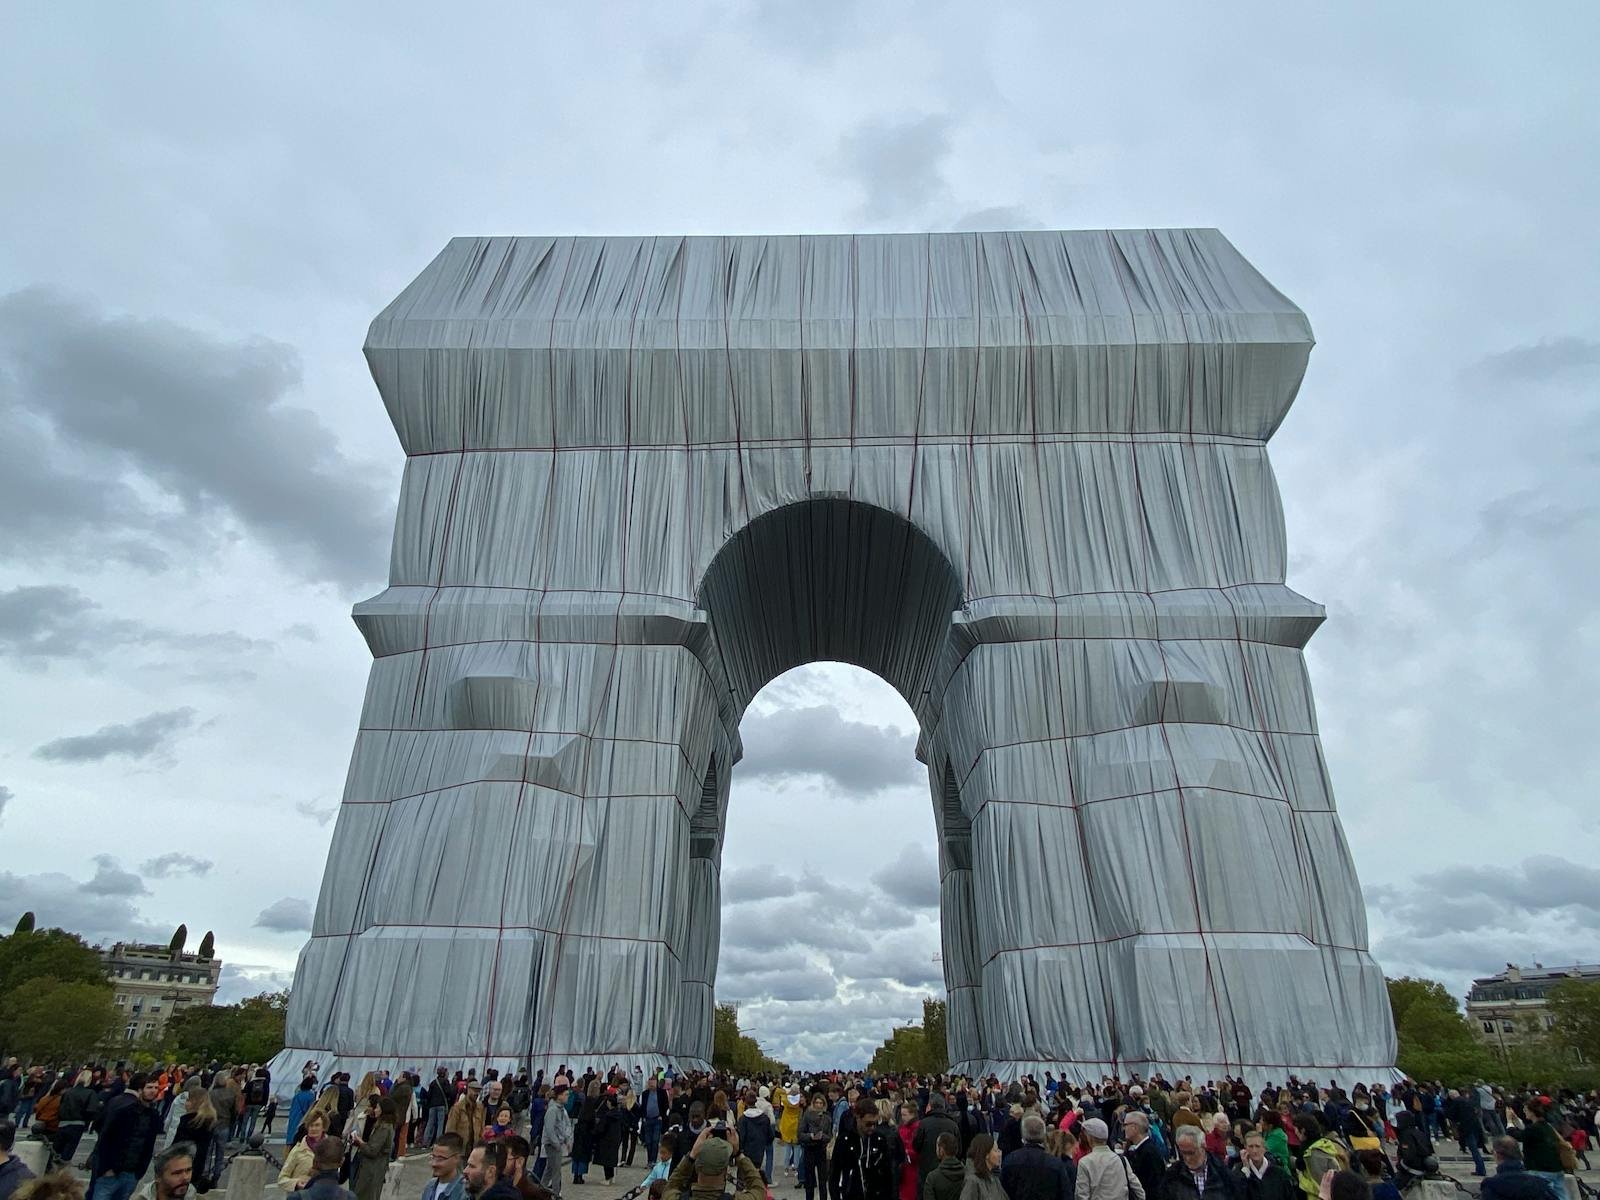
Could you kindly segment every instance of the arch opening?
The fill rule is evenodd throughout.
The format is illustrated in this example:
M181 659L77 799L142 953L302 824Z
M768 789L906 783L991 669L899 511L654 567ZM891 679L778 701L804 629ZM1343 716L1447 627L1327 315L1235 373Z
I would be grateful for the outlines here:
M903 516L847 498L817 498L788 505L756 518L727 541L706 570L697 593L697 605L707 613L737 712L742 712L766 683L796 666L830 660L856 665L883 678L896 689L925 724L930 703L929 684L947 638L952 613L962 605L962 585L948 559L929 537Z

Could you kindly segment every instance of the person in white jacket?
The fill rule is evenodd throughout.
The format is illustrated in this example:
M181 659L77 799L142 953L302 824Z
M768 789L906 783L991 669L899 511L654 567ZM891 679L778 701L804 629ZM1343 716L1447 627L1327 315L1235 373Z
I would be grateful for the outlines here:
M1091 1143L1091 1150L1078 1161L1074 1200L1145 1200L1145 1190L1140 1180L1123 1157L1113 1152L1107 1145L1109 1129L1101 1118L1089 1118L1081 1127Z

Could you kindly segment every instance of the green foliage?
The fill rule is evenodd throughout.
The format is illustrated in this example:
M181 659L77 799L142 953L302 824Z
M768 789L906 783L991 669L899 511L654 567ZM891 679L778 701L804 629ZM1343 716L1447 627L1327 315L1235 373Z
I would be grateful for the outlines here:
M188 1061L215 1061L228 1064L264 1063L283 1048L288 992L260 994L233 1005L194 1005L177 1012L167 1023L163 1043L180 1059Z
M1438 981L1404 977L1386 980L1398 1041L1397 1067L1415 1079L1438 1080L1456 1082L1485 1076L1493 1071L1494 1053L1477 1038L1469 1022L1461 1013L1453 996Z
M885 1074L915 1073L921 1075L941 1074L948 1069L946 1001L928 997L923 1002L923 1024L897 1027L874 1053L869 1066L874 1073Z
M1548 996L1549 1008L1555 1022L1551 1033L1552 1039L1568 1052L1574 1052L1591 1064L1600 1063L1600 982L1573 979L1553 987Z
M208 930L203 937L198 950L198 958L203 961L208 961L214 958L214 933Z
M0 996L7 996L30 981L43 980L65 983L98 984L110 995L111 990L99 952L76 935L55 928L38 931L29 928L0 939Z
M37 978L6 994L3 1005L6 1015L5 1041L10 1050L27 1061L64 1064L86 1062L113 1043L123 1023L106 983L64 982Z
M32 933L35 928L35 913L31 910L23 913L18 920L14 929L14 934Z
M177 960L184 950L188 934L186 924L180 923L169 942L169 954L173 960Z
M787 1073L787 1065L766 1055L754 1038L742 1033L738 1024L737 1004L721 1003L715 1006L713 1017L713 1040L712 1063L716 1069L742 1075Z

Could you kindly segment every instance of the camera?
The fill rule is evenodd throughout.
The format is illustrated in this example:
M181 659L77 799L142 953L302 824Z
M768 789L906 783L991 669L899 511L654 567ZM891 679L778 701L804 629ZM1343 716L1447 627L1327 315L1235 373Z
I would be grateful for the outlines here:
M710 1123L708 1132L710 1136L720 1138L727 1140L727 1122L724 1120L717 1120Z

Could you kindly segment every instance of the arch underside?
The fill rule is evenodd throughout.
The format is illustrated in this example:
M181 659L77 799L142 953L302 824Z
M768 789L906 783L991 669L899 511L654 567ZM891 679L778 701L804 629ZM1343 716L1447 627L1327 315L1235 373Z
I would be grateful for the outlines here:
M1364 909L1323 763L1302 650L1322 611L1284 586L1283 521L1264 446L1295 388L1310 340L1302 318L1213 233L997 236L968 239L657 239L455 243L374 327L368 357L409 452L389 590L356 608L375 663L311 939L298 966L284 1066L473 1064L700 1065L709 1057L719 923L721 841L742 711L763 683L817 658L854 662L888 679L917 713L940 846L942 921L952 1061L968 1071L1229 1075L1373 1078L1391 1069L1394 1045L1382 975L1368 954ZM791 301L795 316L751 317Z

